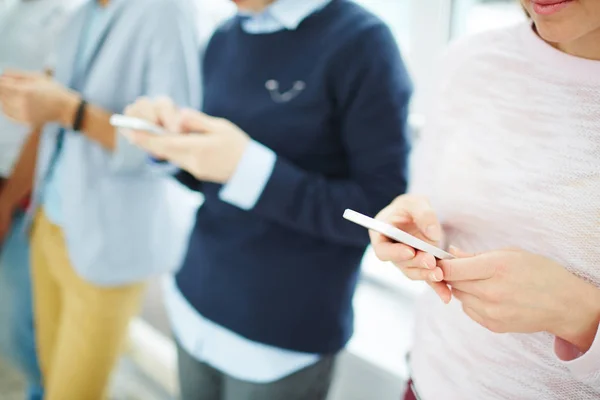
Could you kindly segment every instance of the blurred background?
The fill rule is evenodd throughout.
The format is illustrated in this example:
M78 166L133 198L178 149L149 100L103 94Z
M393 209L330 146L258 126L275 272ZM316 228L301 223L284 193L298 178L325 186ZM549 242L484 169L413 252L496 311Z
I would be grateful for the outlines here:
M390 266L383 265L368 251L364 259L361 283L355 299L355 334L339 364L331 400L396 400L400 398L407 375L405 356L411 340L412 303L423 287L407 280ZM450 41L462 36L513 24L524 19L522 11L516 2L509 0L355 0L387 21L392 29L415 81L416 91L411 120L416 137L425 119L423 113L428 100L430 86L440 66L437 61ZM148 292L142 315L131 325L129 347L114 380L113 399L166 400L177 396L175 352L162 300L162 281L154 281ZM208 40L214 27L235 12L228 0L195 0L198 10L198 33L203 40ZM23 386L20 377L0 360L0 400L23 399ZM178 223L185 224L192 220L191 214L202 201L200 197L184 192L173 184L173 201L184 202Z

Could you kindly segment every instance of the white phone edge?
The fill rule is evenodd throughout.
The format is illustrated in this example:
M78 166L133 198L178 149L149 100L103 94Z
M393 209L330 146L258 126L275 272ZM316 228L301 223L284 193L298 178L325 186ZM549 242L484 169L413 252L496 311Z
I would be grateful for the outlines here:
M456 257L453 255L420 239L413 236L393 226L381 221L379 221L350 209L344 211L343 217L347 220L384 235L396 241L407 245L421 251L428 253L441 260L452 259Z
M131 117L126 116L118 114L115 114L110 117L110 124L116 128L134 130L144 131L155 134L164 134L166 131L160 127L146 121L142 119Z

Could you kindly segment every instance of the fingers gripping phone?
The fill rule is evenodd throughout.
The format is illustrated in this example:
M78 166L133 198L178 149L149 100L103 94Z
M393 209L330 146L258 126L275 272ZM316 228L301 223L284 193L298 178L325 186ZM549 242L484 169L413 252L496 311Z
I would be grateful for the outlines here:
M139 131L143 131L159 135L161 134L165 134L166 130L159 126L151 123L142 119L116 114L113 114L110 119L110 124L114 127L122 129L134 130Z
M126 116L118 114L115 114L111 116L109 123L114 127L120 129L124 129L138 131L142 131L157 135L167 134L166 130L159 126L142 119L131 117ZM151 158L152 162L158 164L167 164L167 161L155 158Z
M375 231L397 242L402 243L415 249L428 253L441 260L456 258L453 255L416 237L393 226L384 222L376 220L353 210L347 209L342 216L346 219L370 230Z

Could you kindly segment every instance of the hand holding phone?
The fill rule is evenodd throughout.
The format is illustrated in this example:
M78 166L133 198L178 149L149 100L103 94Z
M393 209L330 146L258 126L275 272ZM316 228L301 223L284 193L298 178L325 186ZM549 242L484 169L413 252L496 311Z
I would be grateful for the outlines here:
M455 258L453 255L414 236L401 230L394 226L367 216L352 210L348 209L344 213L344 218L366 228L377 232L387 237L400 243L406 244L414 249L422 251L432 255L439 260L451 259Z
M346 210L343 217L372 231L371 238L374 251L380 260L391 262L408 278L415 281L425 281L436 293L444 303L449 303L452 297L451 290L444 280L444 272L438 265L438 260L455 258L455 256L437 247L433 244L442 238L441 227L433 210L427 201L418 197L410 195L404 195L398 198L378 215L384 220L376 220L351 210ZM416 237L417 233L421 237Z
M124 129L136 131L142 131L158 135L166 134L168 132L166 130L159 126L142 119L133 117L130 117L118 114L113 114L110 119L110 124L114 127L120 129ZM152 157L151 161L158 164L166 164L167 162L163 160Z

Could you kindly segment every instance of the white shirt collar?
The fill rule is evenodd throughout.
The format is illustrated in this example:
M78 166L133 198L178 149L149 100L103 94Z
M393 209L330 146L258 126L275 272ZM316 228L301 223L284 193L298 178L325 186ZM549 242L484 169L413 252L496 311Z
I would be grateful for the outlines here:
M303 21L311 15L325 7L332 0L277 0L259 14L242 13L241 14L250 18L244 22L244 29L252 33L263 33L272 32L285 29L290 30L296 30Z
M307 18L314 13L325 7L331 0L276 0L266 11L270 13L272 17L276 19L288 30L294 30Z

